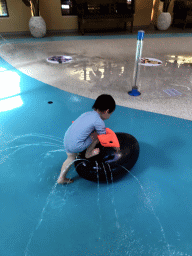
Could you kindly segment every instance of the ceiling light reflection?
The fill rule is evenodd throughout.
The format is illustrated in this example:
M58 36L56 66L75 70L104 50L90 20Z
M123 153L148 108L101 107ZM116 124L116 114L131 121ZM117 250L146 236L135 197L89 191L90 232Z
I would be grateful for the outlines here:
M21 106L23 105L23 102L21 98L22 97L17 94L20 94L20 76L15 72L8 70L7 71L4 67L0 67L0 82L1 80L0 89L0 112L8 111Z

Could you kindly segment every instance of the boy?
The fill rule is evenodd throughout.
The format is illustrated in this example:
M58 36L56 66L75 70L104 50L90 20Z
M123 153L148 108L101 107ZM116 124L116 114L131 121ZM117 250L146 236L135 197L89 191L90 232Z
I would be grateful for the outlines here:
M59 184L70 183L74 181L65 177L69 170L69 168L72 163L76 158L78 154L86 149L85 158L89 158L98 154L99 154L99 148L95 148L95 147L99 141L96 135L106 134L106 129L104 121L108 119L114 111L116 107L116 103L112 96L105 94L101 94L96 100L92 108L94 110L85 113L75 120L72 124L68 129L65 135L64 140L64 145L66 150L67 156L66 160L62 166L60 175L57 181Z

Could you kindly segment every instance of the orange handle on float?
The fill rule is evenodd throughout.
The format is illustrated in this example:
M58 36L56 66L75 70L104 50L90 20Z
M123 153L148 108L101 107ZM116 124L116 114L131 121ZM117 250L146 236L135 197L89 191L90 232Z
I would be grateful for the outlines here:
M120 145L118 139L115 133L115 131L114 133L111 129L107 128L106 129L106 134L98 135L98 138L102 146L107 147L118 147L119 149Z

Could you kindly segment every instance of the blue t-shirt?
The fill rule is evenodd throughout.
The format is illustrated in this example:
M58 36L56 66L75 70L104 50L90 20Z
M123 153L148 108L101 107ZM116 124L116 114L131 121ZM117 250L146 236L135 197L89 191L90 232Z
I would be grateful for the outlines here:
M100 135L102 134L106 134L105 124L98 113L95 111L90 111L83 114L75 120L65 133L64 142L65 149L67 153L78 153L83 151L88 148L91 143L92 143L92 139L90 138L90 134L95 131Z

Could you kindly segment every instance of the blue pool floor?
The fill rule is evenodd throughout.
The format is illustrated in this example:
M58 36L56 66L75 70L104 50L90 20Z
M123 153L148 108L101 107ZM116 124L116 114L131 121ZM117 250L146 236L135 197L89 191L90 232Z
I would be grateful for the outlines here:
M13 86L7 91L1 89L0 114L0 141L1 145L0 172L0 218L1 222L0 249L0 256L51 256L106 255L114 256L127 255L131 256L140 255L180 255L192 255L192 221L191 217L192 211L192 163L191 159L192 131L192 125L191 121L149 112L118 106L110 119L106 121L106 126L117 132L123 132L131 134L138 140L140 147L140 153L138 161L131 171L121 178L110 183L96 183L80 178L72 166L69 175L74 179L74 183L65 185L57 185L56 181L58 177L63 162L66 158L63 142L64 133L73 120L86 111L91 110L94 100L64 91L39 81L22 73L1 58L0 67L0 74L4 81L10 80Z

